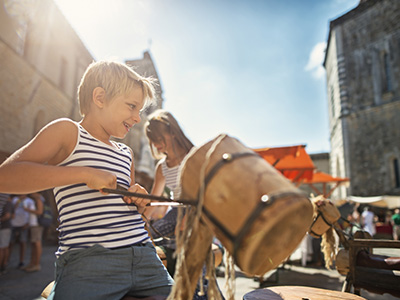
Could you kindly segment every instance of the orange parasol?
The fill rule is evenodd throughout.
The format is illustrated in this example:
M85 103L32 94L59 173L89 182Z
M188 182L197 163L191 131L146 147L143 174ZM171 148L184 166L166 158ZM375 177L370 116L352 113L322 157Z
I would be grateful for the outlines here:
M305 150L305 145L297 145L293 146L252 149L278 170L287 178L294 183L299 183L306 179L310 180L312 179L315 167L310 157Z

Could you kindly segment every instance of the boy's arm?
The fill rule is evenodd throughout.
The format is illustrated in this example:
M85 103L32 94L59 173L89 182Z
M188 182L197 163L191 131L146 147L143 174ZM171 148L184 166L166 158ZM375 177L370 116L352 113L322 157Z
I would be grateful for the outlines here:
M65 119L61 119L51 123L45 127L27 144L18 150L7 159L0 167L0 191L4 193L15 194L26 194L65 185L80 183L85 183L91 188L96 189L116 187L116 177L112 173L88 167L61 167L55 165L65 160L74 149L77 139L78 130L76 126L72 121Z
M133 156L133 152L130 148L130 150L132 154L131 177L131 185L128 189L128 191L136 193L148 194L147 190L143 187L135 182L135 170ZM143 213L145 209L147 204L150 203L150 200L142 198L124 196L124 201L128 204L135 204L137 207L138 212L142 214Z

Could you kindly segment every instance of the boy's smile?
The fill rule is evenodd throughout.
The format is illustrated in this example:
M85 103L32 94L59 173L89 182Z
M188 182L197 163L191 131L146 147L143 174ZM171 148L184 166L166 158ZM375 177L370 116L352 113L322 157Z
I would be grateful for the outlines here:
M134 88L131 92L117 96L109 100L99 97L97 101L95 100L96 109L93 116L88 115L89 118L96 117L98 126L94 128L88 126L84 127L96 138L110 145L109 137L114 137L119 139L123 139L134 125L135 124L141 122L140 113L144 105L143 93L142 88L139 86ZM84 118L82 125L86 123Z
M128 123L124 122L124 124L128 132L130 131L130 130L133 126L134 125L129 125Z
M110 121L115 127L115 129L110 126L110 135L117 138L124 138L133 126L141 121L140 113L144 105L143 94L142 89L139 87L134 89L127 95L122 95L118 96L111 100L105 108L110 114Z

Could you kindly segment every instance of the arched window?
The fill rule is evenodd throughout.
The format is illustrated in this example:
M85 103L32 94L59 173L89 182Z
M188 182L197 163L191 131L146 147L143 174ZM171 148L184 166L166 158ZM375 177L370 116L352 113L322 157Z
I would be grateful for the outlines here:
M342 177L340 165L340 161L338 156L336 159L336 172L335 176L340 177ZM343 194L342 189L340 186L337 190L337 193L338 199L342 199L344 195Z
M68 62L63 56L61 59L60 67L59 86L60 90L61 90L65 93L67 92L66 87L67 87L68 69Z
M382 57L383 62L382 79L382 93L392 92L392 80L391 75L390 58L389 54L385 52Z
M335 108L334 95L334 91L333 86L331 86L330 91L329 100L331 108L331 111L332 119L336 118L335 117Z
M400 174L399 165L399 161L396 157L394 160L393 158L393 164L394 182L395 188L400 188Z
M33 132L33 136L35 136L45 124L45 112L43 110L39 110L36 115L35 119L34 120Z

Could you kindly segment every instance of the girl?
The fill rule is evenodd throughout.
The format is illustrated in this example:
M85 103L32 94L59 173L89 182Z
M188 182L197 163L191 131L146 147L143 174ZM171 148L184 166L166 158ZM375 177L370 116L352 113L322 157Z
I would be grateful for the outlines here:
M190 140L188 139L171 113L164 110L157 110L150 115L145 126L145 131L150 143L152 154L156 159L160 159L156 166L154 182L151 193L160 197L166 190L171 198L179 199L180 195L180 186L178 180L178 175L180 166L184 158L194 146ZM149 230L155 244L162 247L165 252L167 260L167 269L173 278L175 271L176 260L173 256L176 246L174 237L178 214L177 207L166 207L158 206L147 208L144 214L149 220L150 225ZM193 299L201 300L208 299L207 294L203 295L199 295L200 288L198 284ZM207 292L208 281L204 276L205 269L204 267L202 281ZM222 250L216 246L218 251L213 253L220 253L219 263L222 259ZM221 298L223 299L222 293Z
M163 196L165 189L171 198L179 198L180 192L180 187L178 183L178 174L180 165L184 157L186 156L193 146L192 142L186 137L175 118L168 112L164 110L158 110L149 116L147 123L145 125L145 131L150 143L153 156L157 159L160 159L156 166L154 182L151 193L158 196ZM147 207L144 214L150 223L149 229L154 241L162 237L160 242L154 242L159 246L163 246L167 257L167 268L172 277L175 271L175 260L172 256L175 249L174 235L177 218L177 207L173 208L165 206Z

